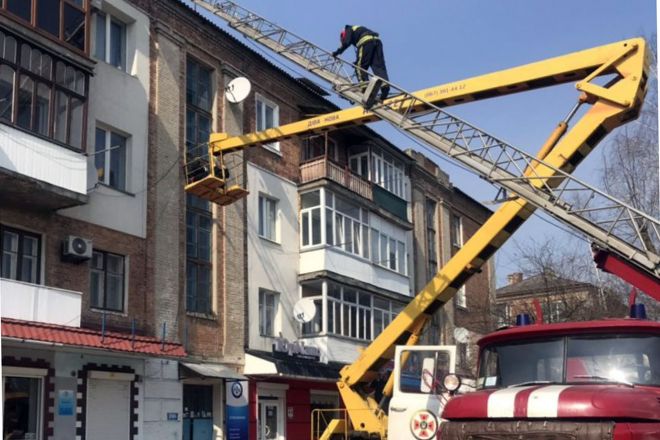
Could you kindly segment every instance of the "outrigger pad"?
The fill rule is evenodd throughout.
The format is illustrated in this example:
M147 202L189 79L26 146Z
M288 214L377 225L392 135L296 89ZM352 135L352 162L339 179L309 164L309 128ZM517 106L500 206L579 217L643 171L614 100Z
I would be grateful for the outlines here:
M376 77L372 77L364 93L363 98L363 105L366 109L370 109L375 104L383 82L382 78Z

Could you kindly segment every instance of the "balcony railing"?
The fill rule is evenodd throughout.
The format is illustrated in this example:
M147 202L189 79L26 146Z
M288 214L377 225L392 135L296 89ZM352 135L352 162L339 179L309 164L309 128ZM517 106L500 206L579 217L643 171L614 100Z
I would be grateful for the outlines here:
M0 304L2 317L70 326L80 327L81 305L82 293L39 285L0 278Z
M301 164L300 169L301 183L305 183L324 178L334 181L352 191L369 200L373 200L372 184L367 180L351 172L349 168L344 168L324 158L321 158Z

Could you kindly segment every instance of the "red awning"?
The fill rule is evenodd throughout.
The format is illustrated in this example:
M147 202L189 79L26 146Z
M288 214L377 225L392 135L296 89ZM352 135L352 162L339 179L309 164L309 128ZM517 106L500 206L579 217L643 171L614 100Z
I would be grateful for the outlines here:
M7 318L2 318L0 330L2 338L10 338L28 341L36 341L85 348L114 351L155 356L180 357L185 357L186 353L182 345L177 343L165 342L164 346L159 339L151 337L137 336L133 339L130 334L105 331L104 337L101 331L30 321L25 321Z

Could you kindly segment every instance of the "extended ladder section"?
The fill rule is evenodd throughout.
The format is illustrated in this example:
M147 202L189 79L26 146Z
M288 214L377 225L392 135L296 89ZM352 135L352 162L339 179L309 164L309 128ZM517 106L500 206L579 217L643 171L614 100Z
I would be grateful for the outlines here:
M447 263L410 303L360 355L357 361L342 370L338 386L353 429L382 438L387 438L387 416L373 399L362 391L359 385L370 382L393 357L395 345L415 345L428 318L454 296L457 290L472 276L536 209L540 208L562 222L583 233L598 245L613 251L625 261L632 263L657 283L660 276L660 258L656 250L660 239L660 222L569 175L607 133L637 116L644 96L647 76L646 45L642 39L632 39L604 47L604 59L582 68L585 72L577 86L582 93L580 102L591 106L570 130L565 129L578 108L573 109L536 158L447 113L430 101L439 102L444 98L410 93L392 85L400 94L373 106L369 111L378 118L389 122L416 139L449 156L502 189L504 196L502 205ZM374 89L374 82L355 84L354 65L334 58L327 52L230 1L194 1L228 22L231 27L331 83L339 94L355 102L366 103L370 96L362 90ZM320 438L328 438L346 428L344 421L336 420ZM506 93L507 84L520 85L516 78L501 79L503 92L490 89L491 96ZM592 80L603 75L615 76L605 87L598 85ZM383 394L391 394L392 376ZM217 138L216 149L222 150L223 138ZM475 101L489 96L475 94L470 97ZM660 292L648 292L660 299ZM443 100L444 105L460 103ZM226 149L242 148L234 141L235 146ZM267 137L262 134L256 138L263 140ZM481 90L490 90L482 85Z
M589 132L568 157L564 152L566 160L554 162L535 157L442 110L431 102L391 84L392 89L399 91L398 95L371 109L373 113L419 140L450 156L487 180L520 197L564 223L578 230L598 245L610 249L655 277L660 279L660 257L657 250L660 240L660 221L628 205L569 175L579 163L612 128L637 116L645 92L646 72L644 42L640 38L622 42L619 49L611 52L609 62L593 68L587 78L579 84L577 88L590 95L589 100L600 98L609 105L618 107L619 113L595 128L585 127L582 132ZM197 0L196 2L228 22L231 27L278 53L284 57L333 84L339 94L356 102L362 102L364 98L362 91L368 85L355 83L355 66L332 56L324 50L230 1L212 1ZM589 82L599 74L617 72L622 78L618 83L605 88ZM499 94L491 91L490 97ZM548 85L559 81L547 81ZM631 65L622 68L623 63Z

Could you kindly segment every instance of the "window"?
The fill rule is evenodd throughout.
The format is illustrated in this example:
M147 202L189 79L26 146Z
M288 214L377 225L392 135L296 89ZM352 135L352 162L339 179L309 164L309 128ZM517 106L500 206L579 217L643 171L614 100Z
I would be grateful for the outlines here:
M256 97L256 130L260 131L279 126L279 107L274 103L262 96L257 94ZM280 152L280 145L278 141L264 145L267 147L276 151Z
M125 259L123 256L101 251L94 251L91 262L91 306L98 309L122 312L124 311L124 290Z
M444 351L422 350L424 351L403 350L399 362L400 367L399 376L399 390L404 393L442 394L444 391L442 387L443 378L450 372L450 364L451 360L448 352Z
M553 300L547 299L541 302L542 312L546 322L551 323L561 322L563 318L566 311L566 305L563 301L559 300Z
M8 374L3 374L3 439L42 439L43 381L43 375L39 369L7 367L3 366L3 370L35 370L35 374L12 372Z
M337 155L338 151L337 146L337 142L331 138L328 137L327 132L322 135L313 135L303 139L302 158L303 162L326 157L330 160L337 160Z
M400 273L406 275L406 247L405 243L382 233L372 227L371 232L371 237L372 259L373 263L378 265Z
M321 192L318 190L306 193L300 195L301 211L301 246L306 247L321 244Z
M276 336L275 332L276 330L275 320L276 320L279 299L279 295L278 293L260 289L259 294L259 323L260 335L272 337Z
M301 195L301 247L307 247L323 243L334 246L339 249L365 258L369 258L368 223L369 216L367 210L363 209L358 205L337 196L326 190L316 190ZM322 193L325 199L323 205L321 199Z
M204 66L192 58L187 58L187 65L186 92L186 150L189 162L192 158L205 157L208 151L207 146L211 132L212 110L213 95L212 82L212 70Z
M404 165L389 154L377 148L371 150L371 175L370 180L401 198L405 200L406 192L406 187ZM361 171L362 165L359 166Z
M40 282L40 267L41 239L38 235L20 230L3 226L0 226L0 247L2 250L2 269L1 276L4 278L36 284Z
M122 190L126 190L126 174L127 138L115 132L101 128L96 128L95 137L95 163L99 182L117 189Z
M278 201L261 194L259 196L259 217L258 221L259 235L272 241L277 241L278 237L277 230L277 209Z
M352 172L366 179L370 178L369 177L369 156L368 151L360 154L349 157L349 166Z
M39 135L50 138L80 150L85 142L83 126L87 97L87 74L81 70L54 58L34 47L0 30L0 116L3 120Z
M427 242L427 281L430 281L435 276L438 271L437 248L436 228L435 224L436 202L430 199L426 199L425 210L426 227L427 235L426 234Z
M451 219L451 245L455 248L460 249L463 245L463 235L462 220L460 216L452 214Z
M186 311L207 314L212 313L211 294L211 277L212 269L211 248L212 216L209 202L188 194L186 209Z
M464 283L456 292L455 298L456 304L456 305L463 308L467 308L467 307L466 287Z
M99 11L94 14L94 33L95 37L94 42L94 56L98 59L114 66L121 70L126 71L127 67L126 60L126 24L108 14Z
M358 205L334 194L326 189L322 189L301 194L301 248L305 248L322 244L333 246L333 249L340 250L367 259L371 259L373 263L405 275L407 271L407 262L406 243L392 236L384 234L374 227L369 227L370 217L369 212ZM399 236L404 235L405 231L398 232L393 225L380 218L373 217L375 222Z
M211 288L212 260L211 256L212 216L210 203L192 195L188 194L186 200L186 311L207 314L212 314ZM186 152L188 161L195 157L206 156L207 152L207 145L211 129L212 89L211 83L212 71L190 57L187 59L186 76Z
M323 317L321 311L323 307L323 297L321 293L321 286L311 283L302 286L302 296L314 300L317 307L317 314L311 323L303 324L303 335L314 335L323 333L332 334L363 340L371 340L379 335L383 330L404 308L402 304L350 287L331 282L326 282L327 286L326 304L327 310L327 322L323 322Z
M28 22L31 26L56 38L70 46L82 51L86 51L85 38L87 1L83 0L5 0L4 9L14 16Z

